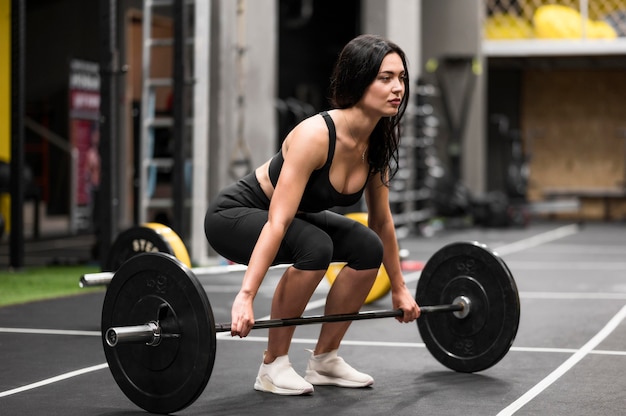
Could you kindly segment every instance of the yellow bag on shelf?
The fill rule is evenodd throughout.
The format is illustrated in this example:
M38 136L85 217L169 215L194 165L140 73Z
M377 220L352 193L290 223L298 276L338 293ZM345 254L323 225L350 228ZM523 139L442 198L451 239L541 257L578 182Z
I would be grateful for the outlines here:
M511 39L526 39L534 37L534 33L533 28L529 21L513 14L505 13L495 13L487 18L484 26L485 36L486 39L494 40Z
M558 5L546 5L538 7L534 14L533 21L535 34L537 38L548 39L581 39L583 36L583 18L577 10L566 6ZM586 19L586 38L593 39L613 39L617 37L615 30L606 22Z

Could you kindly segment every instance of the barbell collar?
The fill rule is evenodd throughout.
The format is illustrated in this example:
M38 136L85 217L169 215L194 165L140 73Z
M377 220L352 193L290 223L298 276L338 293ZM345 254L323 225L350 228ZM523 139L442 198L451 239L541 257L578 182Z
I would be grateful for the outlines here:
M453 300L453 304L459 304L464 305L462 309L458 311L454 311L453 314L456 318L461 319L462 319L466 318L469 314L471 310L471 300L469 297L465 296L461 295L463 296L459 296Z
M158 346L161 340L161 329L159 323L155 321L151 321L145 324L133 326L112 327L107 330L105 334L106 343L111 347L114 347L119 344L136 343L144 343L150 346Z

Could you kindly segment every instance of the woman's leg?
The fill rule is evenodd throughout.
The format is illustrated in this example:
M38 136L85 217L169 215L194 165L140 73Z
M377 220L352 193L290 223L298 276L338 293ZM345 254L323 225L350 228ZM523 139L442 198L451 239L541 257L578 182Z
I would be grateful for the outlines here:
M345 362L338 354L339 345L352 322L323 323L316 347L308 362L304 379L312 385L330 385L353 388L360 388L370 386L374 383L373 377L357 370ZM357 270L345 266L334 281L327 298L325 312L326 314L355 313L360 309L377 274L377 269Z
M334 251L332 261L343 261L347 262L335 279L327 296L325 314L338 314L357 313L363 305L375 280L382 261L383 249L380 239L371 229L345 216L330 212L310 215L307 219L328 233L333 242ZM326 323L322 325L315 351L315 355L326 353L337 349L352 322Z
M344 266L333 283L327 296L325 310L326 315L336 314L357 313L363 305L376 278L379 269L355 270L348 266ZM338 349L341 341L352 322L348 322L326 323L322 325L317 344L314 351L315 355L326 353Z
M271 317L275 319L297 317L302 316L308 302L325 274L333 255L333 242L326 232L306 221L300 218L295 218L289 228L279 251L278 258L285 260L289 257L293 263L284 273L275 290L272 302ZM269 330L268 347L264 360L266 364L271 362L277 357L287 355L293 335L296 327L273 328Z
M301 316L309 300L325 274L325 270L298 270L292 266L286 270L275 290L272 303L271 318L291 318ZM295 331L295 326L276 328L269 329L268 346L264 359L265 364L273 362L276 357L287 355L292 338Z

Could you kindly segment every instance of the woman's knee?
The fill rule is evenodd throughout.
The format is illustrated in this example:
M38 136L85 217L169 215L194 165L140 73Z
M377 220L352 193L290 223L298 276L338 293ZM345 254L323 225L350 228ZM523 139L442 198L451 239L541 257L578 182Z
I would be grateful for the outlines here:
M368 228L366 228L364 232L354 236L351 240L351 254L348 263L349 266L357 270L365 270L380 267L383 259L383 245L378 235Z
M330 237L326 233L320 232L314 235L310 235L306 242L297 246L294 258L294 267L301 270L326 270L332 261L333 251L333 243Z

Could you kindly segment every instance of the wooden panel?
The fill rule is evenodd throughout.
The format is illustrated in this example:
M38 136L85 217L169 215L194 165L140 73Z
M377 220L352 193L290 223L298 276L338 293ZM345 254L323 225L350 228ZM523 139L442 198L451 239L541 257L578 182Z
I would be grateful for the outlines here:
M626 174L624 161L625 153L624 132L626 128L626 72L617 70L525 70L522 88L521 123L524 134L526 150L531 151L529 200L543 199L543 191L547 188L563 188L567 189L586 188L618 188L623 186Z

